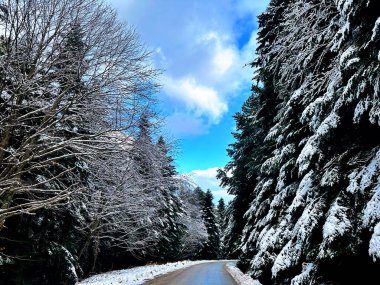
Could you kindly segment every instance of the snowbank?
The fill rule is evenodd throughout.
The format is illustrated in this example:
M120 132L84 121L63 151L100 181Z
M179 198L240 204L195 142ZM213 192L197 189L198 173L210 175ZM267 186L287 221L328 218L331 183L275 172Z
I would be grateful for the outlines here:
M248 275L241 272L239 268L236 267L236 263L227 263L226 266L227 270L239 285L262 285L259 281L255 280L254 280Z
M146 281L152 279L157 276L171 272L187 267L197 264L208 262L214 262L212 261L182 261L173 263L169 263L161 265L152 265L137 267L132 268L123 270L113 271L107 273L95 275L76 284L78 285L118 285L122 284L135 285L142 284Z

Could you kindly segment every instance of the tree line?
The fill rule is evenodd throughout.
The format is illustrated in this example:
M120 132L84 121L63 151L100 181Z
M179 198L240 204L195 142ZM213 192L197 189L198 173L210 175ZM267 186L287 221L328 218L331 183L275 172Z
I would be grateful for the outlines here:
M99 0L5 0L0 2L0 284L74 284L77 280L94 273L154 261L158 262L191 259L220 257L219 223L222 216L216 214L211 191L193 190L193 184L177 173L171 153L171 146L159 132L160 119L152 107L157 99L155 95L159 89L158 78L160 72L150 65L150 52L145 49L133 28L118 22L116 12Z
M244 104L241 111L235 115L237 130L234 134L236 141L228 149L231 160L218 174L222 184L227 187L230 194L236 195L227 209L225 240L228 257L240 257L239 266L262 284L351 284L359 278L363 284L372 284L376 278L379 267L380 252L379 248L380 218L379 204L380 144L379 54L380 32L380 7L376 1L292 0L272 0L266 10L259 18L260 26L256 59L251 64L256 70L251 95Z

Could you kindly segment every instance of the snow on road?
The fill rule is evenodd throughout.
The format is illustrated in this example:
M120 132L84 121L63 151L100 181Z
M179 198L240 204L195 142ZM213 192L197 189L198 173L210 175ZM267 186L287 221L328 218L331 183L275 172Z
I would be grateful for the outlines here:
M150 280L159 275L165 274L171 272L184 268L197 264L208 262L214 262L210 261L202 260L204 261L182 261L173 263L169 263L161 265L150 265L115 271L110 272L93 276L76 284L79 285L136 285L143 284L145 281Z
M254 280L248 275L241 272L239 268L236 267L236 263L228 263L226 266L227 270L234 279L239 285L261 285L260 281Z

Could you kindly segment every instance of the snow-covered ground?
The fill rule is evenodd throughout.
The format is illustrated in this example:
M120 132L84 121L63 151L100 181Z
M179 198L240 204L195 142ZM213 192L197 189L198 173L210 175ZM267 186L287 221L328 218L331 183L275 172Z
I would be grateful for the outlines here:
M169 263L161 265L152 265L137 267L132 268L123 270L113 271L107 273L95 275L76 284L78 285L137 285L142 284L146 281L152 279L157 276L171 272L187 267L197 264L208 262L214 262L210 261L202 260L204 261L182 261L173 263Z
M232 263L232 262L226 265L227 270L239 285L261 285L260 281L254 280L248 275L241 272L239 268L236 267L236 263Z

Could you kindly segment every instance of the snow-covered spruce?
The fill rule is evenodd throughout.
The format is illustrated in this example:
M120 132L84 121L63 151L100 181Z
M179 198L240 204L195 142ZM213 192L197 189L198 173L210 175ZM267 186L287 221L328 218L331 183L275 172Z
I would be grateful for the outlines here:
M221 177L231 193L237 195L231 205L231 213L241 211L240 201L245 198L250 201L243 218L230 215L236 219L229 224L244 221L243 235L238 246L242 267L247 269L248 273L263 284L350 284L353 276L359 274L365 283L376 275L379 266L380 180L380 66L379 58L380 45L380 9L378 1L326 0L272 0L267 9L260 17L257 58L252 64L257 68L256 79L261 83L253 87L254 92L244 105L242 112L236 115L238 133L230 151L232 162L225 167L225 172L232 170L232 177Z

